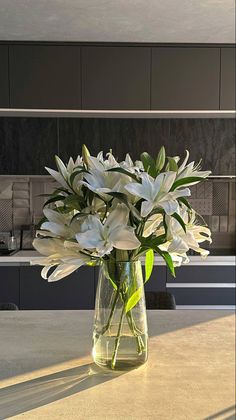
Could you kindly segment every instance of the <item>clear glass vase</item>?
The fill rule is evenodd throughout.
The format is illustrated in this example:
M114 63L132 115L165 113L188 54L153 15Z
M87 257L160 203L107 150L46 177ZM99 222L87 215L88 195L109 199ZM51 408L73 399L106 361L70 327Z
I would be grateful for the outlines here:
M147 351L148 337L145 300L143 282L142 269L140 261L130 262L115 262L107 261L102 263L100 270L96 298L94 330L93 335L93 355L94 361L97 365L114 370L126 370L136 367L145 363L147 359Z

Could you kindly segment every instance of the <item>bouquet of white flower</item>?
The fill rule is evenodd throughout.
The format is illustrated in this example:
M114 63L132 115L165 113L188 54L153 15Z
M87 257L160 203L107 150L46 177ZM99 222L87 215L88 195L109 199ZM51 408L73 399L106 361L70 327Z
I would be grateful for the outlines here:
M83 145L82 156L78 156L75 163L71 157L67 166L56 156L57 171L45 168L60 185L45 203L43 220L33 243L35 249L45 256L33 262L45 266L42 271L42 277L51 281L57 281L68 275L83 265L94 265L104 263L136 262L142 255L146 254L146 282L150 276L154 260L154 252L162 257L173 275L175 275L175 266L188 262L187 250L191 249L205 256L209 253L198 245L204 241L211 241L210 229L198 222L202 220L192 208L186 197L190 196L189 186L199 183L211 173L200 169L200 163L188 163L189 153L187 152L184 161L179 165L180 157L166 157L165 148L161 148L155 160L145 151L141 156L141 160L134 162L127 153L125 160L119 163L110 151L104 159L102 151L95 157L91 156L87 148ZM142 295L141 287L125 288L121 296L120 279L111 275L111 269L109 276L114 291L121 297L126 315L138 303ZM135 329L130 319L130 327L134 334ZM111 317L106 324L111 325Z
M141 161L133 162L128 154L123 162L118 163L112 154L108 153L105 160L101 151L96 158L91 156L84 145L82 157L78 156L75 163L71 157L66 167L57 155L56 160L58 172L52 169L45 168L60 185L45 203L44 215L45 219L41 225L33 244L36 249L47 258L35 260L35 264L46 265L41 274L45 279L51 267L58 266L48 278L49 281L56 281L68 275L84 264L93 265L98 263L102 259L109 259L121 261L134 261L149 250L162 256L174 275L174 266L189 261L186 253L190 248L204 256L209 252L199 247L199 243L211 240L210 230L205 226L200 225L197 220L196 214L185 197L190 196L190 189L186 187L200 182L209 175L210 171L199 171L199 164L187 163L189 155L188 151L182 164L178 167L179 157L165 158L165 148L162 147L155 162L146 152L141 155Z

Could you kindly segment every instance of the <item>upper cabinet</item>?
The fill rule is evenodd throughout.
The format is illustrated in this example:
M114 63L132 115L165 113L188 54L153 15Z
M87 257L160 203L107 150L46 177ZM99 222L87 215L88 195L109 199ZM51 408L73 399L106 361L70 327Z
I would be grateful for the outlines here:
M123 46L119 45L61 45L57 44L49 45L35 43L27 44L19 44L9 43L9 45L0 45L0 108L36 109L93 110L181 110L228 110L235 109L235 48L220 46L180 46L166 47L159 46L155 47L127 45Z
M105 47L82 47L82 108L85 109L103 110L107 109L112 110L146 110L150 109L150 48L144 47L114 47L109 46Z
M8 66L8 46L0 46L0 108L8 108L9 106L9 93Z
M15 45L10 47L10 54L9 58L10 64L10 100L12 108L59 109L81 109L81 100L80 59L80 48L76 46L51 46L29 45Z
M236 95L235 88L236 90L235 81L236 76L235 71L235 47L231 47L227 48L221 48L221 86L220 93L221 91L220 98L220 109L225 110L230 110L235 109L235 93Z
M156 110L214 110L219 109L219 88L220 82L219 78L220 72L220 48L174 47L158 47L152 49L152 76L151 99L151 109Z

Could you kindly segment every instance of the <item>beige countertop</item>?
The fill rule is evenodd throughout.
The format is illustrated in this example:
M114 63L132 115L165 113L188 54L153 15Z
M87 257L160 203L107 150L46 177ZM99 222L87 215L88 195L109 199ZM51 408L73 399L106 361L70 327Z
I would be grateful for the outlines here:
M148 363L141 368L121 374L107 373L94 366L91 356L91 335L93 319L93 311L5 311L0 314L1 343L0 348L0 419L10 418L36 420L69 419L88 420L180 420L233 419L235 394L234 361L235 338L234 333L234 315L231 311L179 310L177 311L148 311L150 343Z
M29 264L31 260L33 260L41 256L37 251L31 250L22 250L24 251L19 251L10 256L0 256L0 264L9 265ZM235 265L235 256L212 256L210 255L207 259L203 259L199 256L191 256L188 265ZM165 263L161 257L155 256L155 265L165 265Z

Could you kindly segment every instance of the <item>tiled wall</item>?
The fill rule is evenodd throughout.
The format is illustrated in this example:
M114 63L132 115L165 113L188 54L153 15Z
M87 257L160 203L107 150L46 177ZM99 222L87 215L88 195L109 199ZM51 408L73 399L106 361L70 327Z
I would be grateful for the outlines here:
M43 213L42 214L43 205L46 199L43 195L46 194L50 194L57 186L50 176L40 177L0 176L0 241L1 239L1 232L9 232L13 230L19 244L20 236L20 231L23 226L32 228L30 230L26 230L24 234L24 245L27 249L31 247L33 225L36 225L41 220Z

